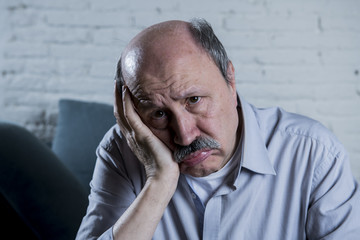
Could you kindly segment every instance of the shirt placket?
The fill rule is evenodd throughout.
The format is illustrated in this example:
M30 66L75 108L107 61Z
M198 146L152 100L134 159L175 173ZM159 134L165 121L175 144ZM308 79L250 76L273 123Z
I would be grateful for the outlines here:
M202 202L198 196L189 185L190 193L191 191L191 196L193 200L195 207L198 218L199 224L200 239L202 239L203 232L204 218L205 207Z
M203 229L203 239L209 240L214 239L219 239L219 235L221 219L221 212L222 208L221 205L222 197L220 196L215 196L209 200L207 204L204 212Z

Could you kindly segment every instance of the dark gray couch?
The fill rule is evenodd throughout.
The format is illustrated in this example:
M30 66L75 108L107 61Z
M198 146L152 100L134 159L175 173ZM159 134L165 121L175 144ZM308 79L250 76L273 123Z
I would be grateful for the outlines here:
M10 233L10 239L74 239L81 220L85 213L88 202L89 186L96 158L95 152L98 144L106 132L115 122L112 106L107 104L64 99L59 102L59 113L56 133L51 148L43 143L27 130L13 123L5 122L0 120L0 203L2 219L6 221L1 227L3 236Z

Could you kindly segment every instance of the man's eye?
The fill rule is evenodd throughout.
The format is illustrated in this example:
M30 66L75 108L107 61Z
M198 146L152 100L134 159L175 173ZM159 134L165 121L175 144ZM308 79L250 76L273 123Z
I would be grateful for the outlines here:
M189 98L188 99L188 103L190 104L194 104L198 103L201 99L202 98L198 96L194 96Z
M152 114L152 117L156 119L160 119L166 116L166 113L164 111L160 110L156 111Z

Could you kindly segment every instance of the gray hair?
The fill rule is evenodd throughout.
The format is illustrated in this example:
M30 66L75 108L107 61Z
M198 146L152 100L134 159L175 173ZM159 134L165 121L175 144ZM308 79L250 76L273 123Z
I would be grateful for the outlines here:
M201 18L192 18L189 23L189 29L193 37L200 45L212 59L216 65L218 67L226 82L229 84L230 79L228 77L227 73L228 65L230 61L228 57L225 49L215 34L210 24L205 19ZM117 67L115 79L120 86L124 84L124 79L122 74L121 65L121 57L118 62Z
M199 18L194 18L190 20L190 30L194 38L202 47L209 55L217 66L222 74L226 82L229 83L227 72L229 61L230 61L228 57L225 49L215 34L211 26L205 19Z

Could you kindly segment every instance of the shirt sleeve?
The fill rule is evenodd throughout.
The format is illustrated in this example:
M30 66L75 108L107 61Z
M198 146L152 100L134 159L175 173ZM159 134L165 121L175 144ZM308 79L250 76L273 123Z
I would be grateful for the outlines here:
M308 211L307 224L307 233L308 239L345 239L357 239L360 235L360 197L359 186L352 174L349 162L348 156L341 145L341 151L336 154L331 153L331 151L327 151L327 157L321 161L315 171L312 186L312 193L310 197L310 205Z
M118 134L114 136L111 141L100 144L97 150L97 159L92 180L90 184L91 190L89 197L89 203L86 214L83 219L78 232L76 239L112 239L112 226L133 202L143 186L142 167L137 159Z

